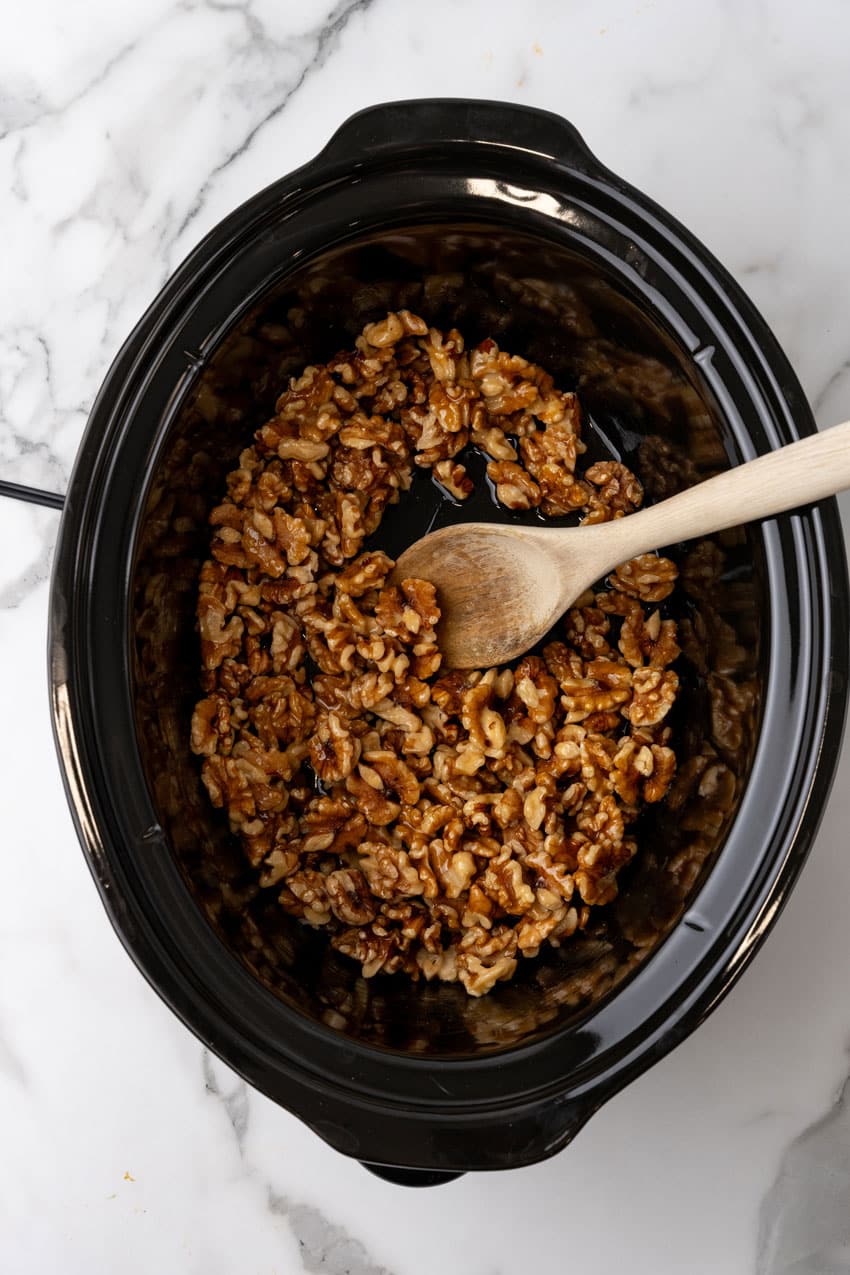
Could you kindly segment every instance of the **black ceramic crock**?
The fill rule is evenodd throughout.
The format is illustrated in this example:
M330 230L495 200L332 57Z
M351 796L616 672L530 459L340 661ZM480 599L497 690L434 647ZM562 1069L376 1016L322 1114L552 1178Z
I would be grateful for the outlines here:
M186 740L198 666L192 595L204 541L204 520L233 461L290 373L345 346L365 320L405 303L439 323L456 322L470 341L494 334L507 349L536 357L584 396L591 453L622 458L640 472L649 500L814 430L798 381L765 324L725 270L676 220L599 164L571 125L550 114L500 103L436 100L376 106L345 123L315 160L256 195L213 230L169 281L119 353L93 407L66 500L52 582L49 656L56 741L79 837L112 924L144 976L203 1043L336 1148L398 1181L435 1182L465 1170L514 1167L545 1158L565 1146L599 1106L691 1032L729 989L777 917L809 850L833 778L847 691L847 574L834 501L696 546L673 546L684 580L683 706L675 727L682 780L676 801L644 821L640 857L602 923L576 945L529 962L519 979L474 1002L454 986L414 985L399 977L364 980L314 934L253 895L222 820L206 806ZM424 477L378 533L394 551L435 520L499 516L484 493L470 511L445 504Z

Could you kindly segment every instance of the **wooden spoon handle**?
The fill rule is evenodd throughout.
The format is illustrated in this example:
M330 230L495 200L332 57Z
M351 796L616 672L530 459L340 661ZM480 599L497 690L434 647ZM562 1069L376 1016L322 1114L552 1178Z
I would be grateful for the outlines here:
M607 526L616 526L626 550L631 556L656 548L676 543L770 516L830 496L850 486L850 420L820 433L787 445L716 476L660 503Z

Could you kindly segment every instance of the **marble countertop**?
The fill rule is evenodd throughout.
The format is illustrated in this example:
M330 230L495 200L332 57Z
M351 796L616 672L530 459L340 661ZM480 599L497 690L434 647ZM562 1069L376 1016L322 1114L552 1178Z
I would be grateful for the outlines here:
M537 1166L416 1193L384 1184L339 1155L210 1056L148 988L113 935L78 848L54 760L45 683L47 580L59 515L0 499L0 645L5 673L0 751L4 820L0 936L0 1268L12 1275L255 1275L433 1275L498 1275L568 1266L589 1275L640 1273L836 1275L850 1270L850 930L845 902L850 892L850 752L847 748L810 862L778 925L736 988L698 1032L603 1109L561 1156ZM841 3L643 1L433 0L426 7L401 0L123 0L29 0L5 26L0 55L0 203L4 233L0 330L0 477L62 491L97 387L124 336L181 258L219 218L248 195L311 156L349 112L378 100L435 94L500 98L547 107L572 119L601 159L673 211L708 244L754 298L792 359L823 427L850 414L850 98L850 9Z

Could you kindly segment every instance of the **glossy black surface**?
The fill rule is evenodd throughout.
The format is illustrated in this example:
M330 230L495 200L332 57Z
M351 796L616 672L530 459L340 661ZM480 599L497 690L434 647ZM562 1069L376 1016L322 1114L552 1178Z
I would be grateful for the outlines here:
M314 162L256 196L213 231L171 280L120 353L95 404L67 498L53 580L50 657L57 741L79 833L113 924L147 978L200 1038L257 1086L302 1117L334 1147L374 1164L442 1172L514 1166L553 1154L611 1094L687 1035L727 990L778 913L808 850L832 778L847 691L847 578L834 501L723 540L711 599L689 594L687 616L705 652L682 666L687 708L676 729L682 761L710 743L731 778L732 805L725 813L695 799L684 812L662 811L641 836L647 853L589 945L551 954L482 1002L469 1002L457 987L412 987L400 979L362 980L314 935L241 898L241 866L225 830L208 811L186 743L194 682L193 590L206 510L284 374L343 345L363 322L399 302L535 358L582 392L599 454L623 454L660 498L671 474L642 451L647 437L665 439L693 479L814 429L798 383L763 322L720 266L673 220L598 164L569 125L547 114L490 103L422 102L376 108L348 121ZM435 518L497 516L484 491L480 508L457 510L425 479L379 532L389 548L413 541ZM720 734L709 690L749 687L753 709L736 735ZM683 855L695 868L685 890L675 867Z

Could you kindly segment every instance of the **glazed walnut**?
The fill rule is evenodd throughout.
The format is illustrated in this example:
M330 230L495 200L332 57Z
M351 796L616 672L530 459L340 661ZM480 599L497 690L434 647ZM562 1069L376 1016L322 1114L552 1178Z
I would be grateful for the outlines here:
M507 508L513 510L527 510L540 504L542 496L541 489L519 464L507 460L490 462L487 467L487 476L495 486L497 499Z
M659 611L655 610L647 617L639 606L624 617L620 632L619 649L630 665L638 667L645 663L652 667L662 668L672 663L681 652L676 638L676 623L671 620L662 620Z
M635 670L632 681L632 699L628 711L629 719L635 727L655 726L662 721L672 706L678 689L678 676L674 671L651 668L642 668Z
M466 500L474 485L464 462L475 448L484 456L493 499L507 509L557 516L583 512L587 523L626 515L641 505L643 489L620 462L599 461L582 472L581 415L576 395L558 390L548 372L486 340L470 351L458 331L441 332L405 309L366 325L351 350L293 379L227 479L225 499L210 513L210 557L200 574L197 608L203 692L192 717L191 740L211 802L226 812L259 889L272 891L283 909L304 924L325 929L335 950L359 963L366 978L381 973L461 983L470 996L483 996L547 944L567 943L617 894L618 874L638 850L630 830L643 807L664 800L675 781L676 760L667 719L677 694L677 627L661 605L675 587L676 567L651 553L618 567L606 588L579 598L549 642L508 667L460 671L441 667L439 598L426 580L392 578L394 562L370 542L388 506L404 498L418 470L427 470L452 500ZM708 688L718 741L732 755L743 703L713 681ZM708 785L709 770L692 781Z
M586 502L589 511L583 520L583 524L590 524L619 518L639 508L643 499L643 489L633 473L620 463L613 461L602 461L590 466L586 472L586 478L594 490Z
M326 785L345 779L352 771L360 755L360 740L352 734L343 718L338 714L330 712L320 718L309 744L310 763L317 778Z
M616 568L611 580L615 590L648 603L657 603L669 596L673 589L678 573L676 566L671 560L652 554L643 554Z

